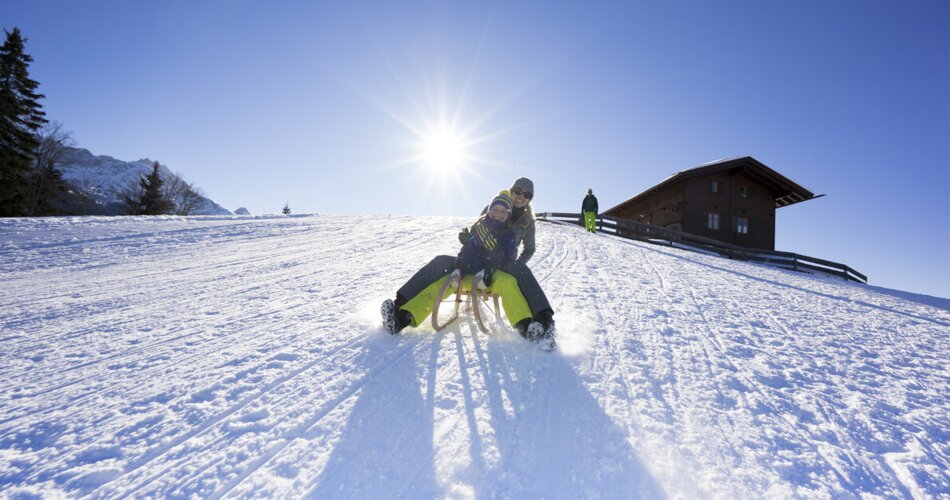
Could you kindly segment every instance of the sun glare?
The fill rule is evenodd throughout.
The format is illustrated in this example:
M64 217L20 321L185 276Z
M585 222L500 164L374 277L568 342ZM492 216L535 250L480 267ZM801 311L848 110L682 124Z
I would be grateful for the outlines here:
M422 146L422 154L426 164L432 168L439 169L455 169L462 165L466 159L466 146L463 140L451 131L444 128L439 128L428 133L424 138Z

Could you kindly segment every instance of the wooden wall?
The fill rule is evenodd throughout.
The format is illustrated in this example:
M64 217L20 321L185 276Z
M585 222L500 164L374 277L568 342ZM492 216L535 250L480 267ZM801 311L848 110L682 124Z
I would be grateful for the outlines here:
M743 175L723 171L676 181L610 214L617 217L665 227L677 226L686 232L749 248L774 250L775 230L774 195L766 187ZM714 230L707 228L708 212L714 212L720 215L719 230ZM748 234L736 233L736 217L746 217L748 221ZM720 183L718 192L712 192L709 184L714 181ZM742 188L747 192L746 198L739 194Z

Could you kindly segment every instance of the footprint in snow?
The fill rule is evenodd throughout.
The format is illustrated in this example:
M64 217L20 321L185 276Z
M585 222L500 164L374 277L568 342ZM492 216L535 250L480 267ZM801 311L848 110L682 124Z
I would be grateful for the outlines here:
M280 353L271 358L271 360L282 361L297 361L300 357L299 355L290 353Z

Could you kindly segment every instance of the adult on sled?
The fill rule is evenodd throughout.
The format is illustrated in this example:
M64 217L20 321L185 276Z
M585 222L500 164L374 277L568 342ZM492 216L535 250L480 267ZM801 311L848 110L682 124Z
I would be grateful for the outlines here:
M539 324L532 327L531 321L523 321L516 325L517 330L524 336L532 340L539 336L553 337L555 333L554 312L547 298L533 274L526 264L535 252L535 217L530 203L534 194L534 185L530 179L522 177L515 180L510 190L512 201L512 211L508 222L515 236L516 243L522 246L521 252L515 261L507 262L501 266L501 270L514 278L532 313L532 319ZM417 272L398 290L395 302L397 311L410 299L454 269L457 257L446 255L441 255L436 257ZM459 235L460 242L464 244L470 236L469 229L464 229Z
M501 299L506 315L513 326L530 321L531 312L513 277L499 269L503 264L516 260L517 242L514 233L508 223L512 207L512 201L507 190L503 190L490 203L486 214L480 217L469 231L470 237L466 239L456 258L452 267L459 270L463 276L482 272L482 279ZM388 333L395 334L407 326L417 326L428 317L444 283L450 276L446 274L401 304L389 299L382 303L381 312L384 325Z

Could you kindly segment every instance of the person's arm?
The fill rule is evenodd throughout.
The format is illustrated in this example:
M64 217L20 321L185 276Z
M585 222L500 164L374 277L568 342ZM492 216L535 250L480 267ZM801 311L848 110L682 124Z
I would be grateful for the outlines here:
M516 260L518 255L517 251L518 249L518 243L513 233L510 233L506 241L505 246L504 258L503 262L508 262Z
M463 274L470 274L477 261L477 244L474 238L472 238L461 247L456 259L456 266L461 270Z
M535 252L535 224L532 220L526 229L522 242L523 247L520 255L516 260L524 264L528 262Z
M498 238L498 246L489 254L485 264L484 274L485 284L491 285L494 272L509 262L515 261L517 254L517 240L514 234L509 231Z

